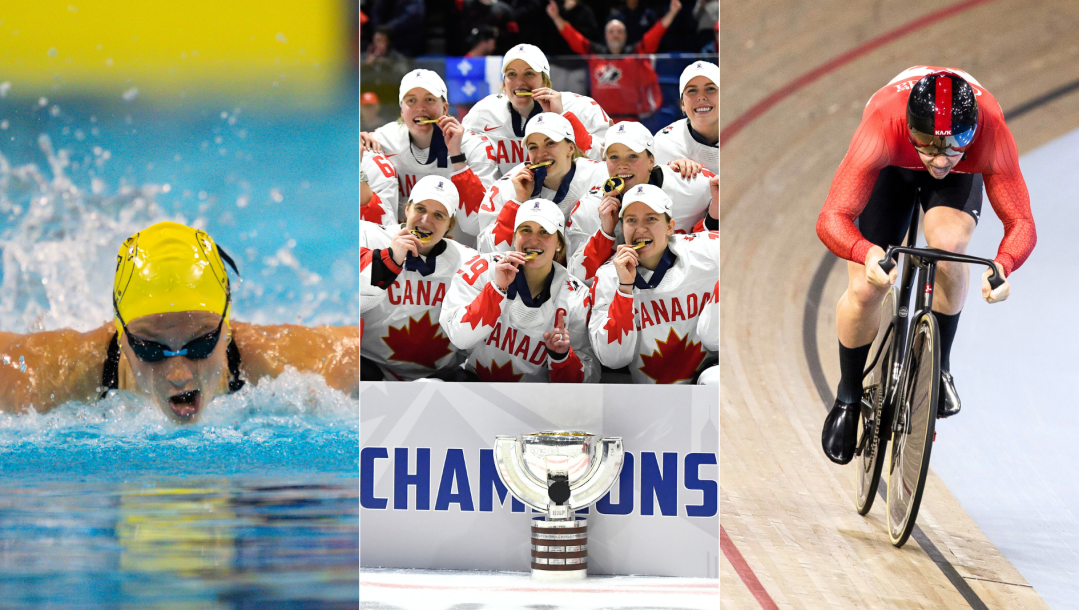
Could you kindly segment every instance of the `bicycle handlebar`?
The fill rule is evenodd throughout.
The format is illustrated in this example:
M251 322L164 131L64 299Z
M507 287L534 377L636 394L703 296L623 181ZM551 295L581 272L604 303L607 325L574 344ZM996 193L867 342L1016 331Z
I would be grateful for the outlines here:
M877 264L888 274L896 265L894 258L901 253L911 255L930 260L956 262L985 265L992 271L988 281L992 289L1000 287L1005 281L992 260L954 253L932 248L917 248L901 246L890 246L887 251L884 258Z

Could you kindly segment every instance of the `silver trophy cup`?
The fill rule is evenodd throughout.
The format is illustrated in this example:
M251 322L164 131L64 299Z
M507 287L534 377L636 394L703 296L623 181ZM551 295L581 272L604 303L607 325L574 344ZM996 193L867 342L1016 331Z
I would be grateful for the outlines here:
M578 580L587 576L587 519L576 517L575 512L593 504L606 495L618 479L624 460L624 451L621 437L599 439L594 435L583 432L554 431L514 436L497 436L494 447L494 458L501 480L513 496L528 506L545 514L544 520L533 520L531 529L532 547L531 558L532 578L539 580Z

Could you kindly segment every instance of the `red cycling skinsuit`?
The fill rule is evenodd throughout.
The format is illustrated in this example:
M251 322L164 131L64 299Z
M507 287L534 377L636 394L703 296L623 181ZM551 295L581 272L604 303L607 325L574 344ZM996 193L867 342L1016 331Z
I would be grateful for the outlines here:
M1003 222L1005 233L995 258L1003 267L1005 276L1021 266L1035 246L1036 234L1027 188L1020 170L1015 142L1005 122L1002 110L993 96L972 78L960 70L927 66L918 66L907 70L874 94L864 110L862 119L844 159L838 168L816 226L818 236L829 249L840 257L862 265L873 244L864 238L854 222L866 206L881 170L889 165L917 171L927 171L908 137L906 106L911 87L925 75L939 71L949 71L965 78L977 94L979 113L976 139L964 157L951 171L961 173L982 174L989 200L996 214Z

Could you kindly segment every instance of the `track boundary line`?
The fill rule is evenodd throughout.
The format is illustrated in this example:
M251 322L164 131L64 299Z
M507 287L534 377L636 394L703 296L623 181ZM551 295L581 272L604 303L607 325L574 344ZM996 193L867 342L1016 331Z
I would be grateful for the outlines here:
M943 8L916 19L866 42L793 80L755 104L721 130L719 144L720 148L745 127L790 95L845 65L877 49L918 30L970 9L997 0L968 0Z
M778 607L761 583L725 530L721 524L720 529L720 545L724 554L748 589L764 610L778 610Z

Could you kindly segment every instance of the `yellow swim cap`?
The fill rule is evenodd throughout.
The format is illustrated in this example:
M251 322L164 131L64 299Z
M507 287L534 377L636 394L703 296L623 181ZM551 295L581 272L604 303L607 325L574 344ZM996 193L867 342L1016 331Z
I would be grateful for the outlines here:
M229 280L220 254L214 242L207 233L173 222L161 222L133 235L123 242L118 252L113 294L116 314L126 323L143 316L160 313L194 311L207 311L224 315L227 323L229 296ZM122 331L119 318L115 322L118 332Z

